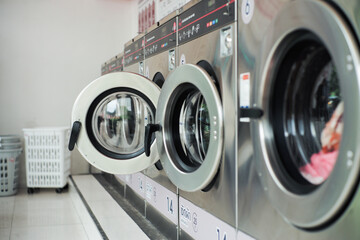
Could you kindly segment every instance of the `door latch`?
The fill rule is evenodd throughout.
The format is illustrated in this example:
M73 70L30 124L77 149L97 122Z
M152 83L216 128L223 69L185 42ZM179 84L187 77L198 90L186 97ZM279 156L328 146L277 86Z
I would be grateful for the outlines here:
M154 133L161 130L161 126L158 124L148 124L145 128L145 133L144 146L145 154L146 156L150 156L150 151L152 139L153 132Z

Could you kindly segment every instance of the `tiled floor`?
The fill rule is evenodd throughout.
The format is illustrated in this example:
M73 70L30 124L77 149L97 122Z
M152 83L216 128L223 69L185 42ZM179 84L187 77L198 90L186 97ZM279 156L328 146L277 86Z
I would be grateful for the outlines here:
M55 193L54 189L41 189L40 192L28 195L26 189L19 189L18 195L7 197L0 197L0 240L11 239L11 240L20 239L52 240L75 239L79 240L86 239L96 240L103 239L76 190L70 180L69 186L69 190L60 194ZM82 176L73 176L74 180L102 228L109 239L149 239L142 231L104 189L92 175L84 175Z

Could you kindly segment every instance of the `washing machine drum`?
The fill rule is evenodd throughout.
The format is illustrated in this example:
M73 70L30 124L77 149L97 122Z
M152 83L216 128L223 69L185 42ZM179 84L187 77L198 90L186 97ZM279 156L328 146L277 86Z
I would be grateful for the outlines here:
M108 74L101 77L89 84L79 95L74 105L72 115L73 128L69 148L72 149L76 143L79 151L87 161L96 167L106 172L117 174L126 174L140 171L155 163L159 158L171 181L181 189L188 191L194 191L205 188L212 180L217 172L221 158L223 129L222 110L220 96L213 80L201 67L193 65L185 65L176 69L165 82L160 93L159 87L153 82L137 74L125 72Z
M260 89L254 89L254 95L258 96L256 104L264 109L264 116L261 121L254 122L253 135L258 173L273 205L290 222L299 227L309 229L317 229L327 226L334 221L346 207L352 196L358 183L359 161L355 156L359 156L360 137L359 132L360 113L359 72L356 68L359 64L359 52L350 29L333 8L323 1L291 2L275 19L270 30L273 32L264 39L263 52L269 56L263 68Z

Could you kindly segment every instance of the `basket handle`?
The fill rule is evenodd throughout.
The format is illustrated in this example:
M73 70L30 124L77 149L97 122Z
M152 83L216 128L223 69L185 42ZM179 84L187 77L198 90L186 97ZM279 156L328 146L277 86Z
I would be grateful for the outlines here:
M73 150L78 138L80 132L81 126L81 122L77 121L76 120L73 124L72 128L69 142L68 148L71 152Z

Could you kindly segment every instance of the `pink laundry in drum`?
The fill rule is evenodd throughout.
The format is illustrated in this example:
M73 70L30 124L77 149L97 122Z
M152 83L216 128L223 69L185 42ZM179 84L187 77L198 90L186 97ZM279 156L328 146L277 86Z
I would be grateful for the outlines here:
M315 183L319 182L320 183L327 179L331 173L335 165L338 154L338 150L331 152L327 152L321 151L318 153L313 154L311 157L311 162L300 168L300 172L303 173L310 182Z

